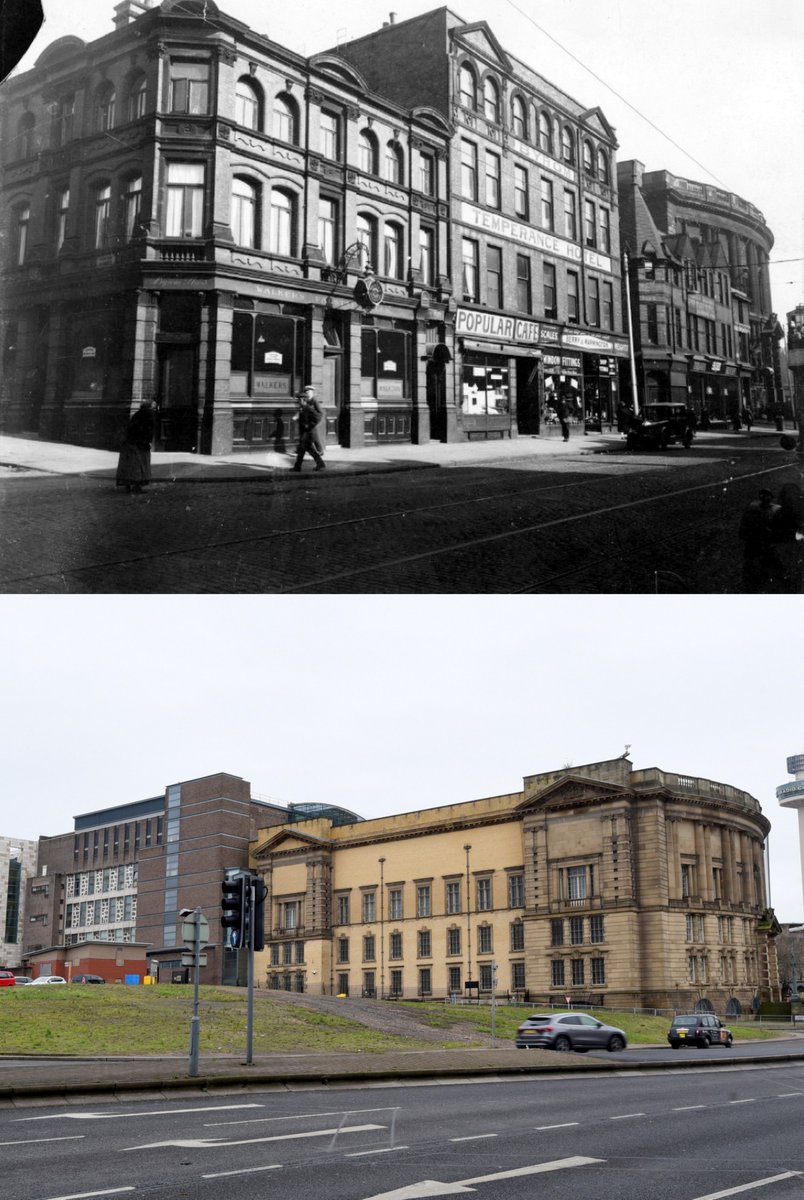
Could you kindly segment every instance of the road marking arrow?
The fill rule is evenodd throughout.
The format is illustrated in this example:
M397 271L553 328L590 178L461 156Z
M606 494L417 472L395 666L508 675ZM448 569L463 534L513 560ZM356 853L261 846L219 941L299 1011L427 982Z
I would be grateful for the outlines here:
M421 1200L431 1197L467 1194L475 1190L472 1185L537 1174L586 1165L602 1163L607 1160L578 1156L574 1156L564 1159L531 1165L506 1171L449 1183L430 1180L426 1180L388 1192L374 1195L365 1200Z
M200 1149L237 1146L252 1144L328 1136L339 1134L381 1130L387 1128L383 1125L371 1124L337 1127L313 1131L277 1135L232 1141L227 1139L178 1139L122 1148L122 1151L152 1149L166 1147L176 1147L190 1149L196 1148Z

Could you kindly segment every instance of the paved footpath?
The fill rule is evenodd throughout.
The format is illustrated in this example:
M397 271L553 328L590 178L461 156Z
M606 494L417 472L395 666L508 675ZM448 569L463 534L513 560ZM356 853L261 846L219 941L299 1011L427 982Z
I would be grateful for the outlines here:
M376 472L521 462L538 458L567 458L625 450L625 439L615 431L598 433L575 432L566 443L557 435L525 436L502 440L478 440L447 444L433 441L422 445L392 444L355 449L328 445L325 456L328 468L335 474L363 474ZM118 452L45 441L35 437L4 434L0 436L0 477L30 477L34 475L83 475L114 479ZM156 451L152 455L153 479L178 480L228 481L289 473L295 456L271 451L242 451L220 457ZM779 435L775 430L755 428L751 434L720 431L701 434L693 445L726 438L745 447L763 443L778 444ZM302 473L312 473L312 462L307 458Z

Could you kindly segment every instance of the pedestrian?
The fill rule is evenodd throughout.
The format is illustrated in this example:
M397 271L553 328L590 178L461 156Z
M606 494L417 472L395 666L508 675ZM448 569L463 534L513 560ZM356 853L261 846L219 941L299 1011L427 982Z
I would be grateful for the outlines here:
M125 486L128 493L140 493L151 481L151 447L155 430L155 419L153 401L147 400L142 402L139 408L129 420L120 451L116 477L116 487Z
M775 516L780 506L774 502L773 492L766 488L762 488L756 499L750 502L742 514L738 534L743 549L743 592L748 593L765 593L774 588L778 572L777 562L774 552L772 529Z
M307 384L299 398L299 438L296 459L292 470L300 473L305 453L309 452L315 463L315 470L324 469L323 448L317 428L323 419L323 411L316 397L315 387Z
M743 423L745 424L747 432L750 434L753 421L753 414L751 408L746 405L743 408Z
M557 414L561 428L563 439L566 443L569 439L570 434L569 423L569 411L567 403L565 399L561 397L558 402L557 409Z
M804 563L804 504L799 486L794 483L785 483L780 490L776 510L771 519L770 531L773 556L771 590L776 592L797 594L801 592Z
M617 430L620 435L627 435L629 424L629 408L622 399L617 406Z

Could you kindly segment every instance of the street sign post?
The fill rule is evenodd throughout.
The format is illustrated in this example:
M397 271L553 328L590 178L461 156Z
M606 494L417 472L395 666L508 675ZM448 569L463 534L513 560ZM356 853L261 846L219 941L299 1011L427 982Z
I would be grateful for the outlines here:
M192 910L188 909L181 910L180 915L182 922L182 937L185 949L182 955L182 965L193 967L194 990L193 1013L191 1021L189 1060L188 1073L190 1077L197 1077L199 1072L199 1052L200 1030L199 1001L199 985L200 967L207 964L207 956L201 952L208 945L209 933L209 923L202 913L199 906Z

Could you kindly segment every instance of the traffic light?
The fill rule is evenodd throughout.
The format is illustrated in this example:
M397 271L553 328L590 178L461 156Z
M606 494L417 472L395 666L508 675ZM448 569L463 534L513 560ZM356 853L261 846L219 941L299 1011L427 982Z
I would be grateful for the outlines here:
M253 916L253 947L255 951L264 950L264 915L265 899L267 890L263 881L256 877L253 881L254 893Z
M232 930L230 941L233 946L238 947L247 945L248 890L246 879L242 874L230 879L224 879L222 883L222 897L221 906L222 910L221 923L223 927Z

